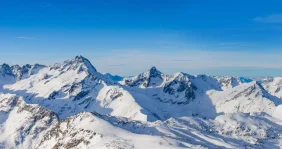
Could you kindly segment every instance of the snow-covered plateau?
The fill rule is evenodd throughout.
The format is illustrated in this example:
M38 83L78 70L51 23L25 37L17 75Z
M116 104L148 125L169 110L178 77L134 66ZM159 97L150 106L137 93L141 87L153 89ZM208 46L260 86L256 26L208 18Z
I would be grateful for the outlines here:
M38 64L21 66L4 64L0 65L0 149L96 149L156 149L170 148L221 149L229 148L264 149L277 149L282 148L282 77L249 78L224 76L218 77L203 75L192 75L181 72L170 75L164 74L154 67L134 77L127 78L105 73L100 73L85 57L77 56L73 59L47 66Z

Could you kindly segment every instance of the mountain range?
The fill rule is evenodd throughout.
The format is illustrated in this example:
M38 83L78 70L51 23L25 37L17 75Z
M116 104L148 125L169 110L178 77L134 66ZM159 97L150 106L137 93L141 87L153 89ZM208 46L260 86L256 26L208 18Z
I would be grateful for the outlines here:
M122 77L106 73L101 73L91 64L89 60L81 56L76 56L75 58L48 66L38 64L21 66L4 64L0 65L0 149L11 149L18 148L29 149L33 148L42 149L85 148L115 148L119 149L148 148L236 148L267 148L271 149L282 148L282 77L245 78L224 76L192 75L182 72L169 75L163 73L154 67L134 77Z

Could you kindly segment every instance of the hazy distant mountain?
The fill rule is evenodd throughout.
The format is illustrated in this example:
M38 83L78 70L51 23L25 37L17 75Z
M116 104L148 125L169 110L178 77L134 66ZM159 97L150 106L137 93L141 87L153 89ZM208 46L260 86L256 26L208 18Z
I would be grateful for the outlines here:
M109 73L105 73L104 75L108 76L110 78L115 81L121 81L125 78L117 75L113 75Z

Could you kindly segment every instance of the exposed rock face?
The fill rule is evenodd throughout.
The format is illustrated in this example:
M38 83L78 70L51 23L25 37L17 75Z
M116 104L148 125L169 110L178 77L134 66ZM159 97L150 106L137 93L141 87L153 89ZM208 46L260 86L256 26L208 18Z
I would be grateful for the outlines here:
M33 75L38 73L38 71L46 67L46 66L38 64L34 64L36 65L32 65L28 73L29 76Z
M36 148L54 149L61 148L122 148L130 149L139 148L157 148L171 144L170 145L171 147L175 147L177 143L176 143L164 135L160 135L161 133L151 128L150 128L149 124L137 122L129 122L125 119L121 119L103 116L96 113L83 112L62 121L45 134L42 140ZM155 133L162 137L154 136L156 137L145 134L148 132ZM140 136L138 133L144 134ZM136 133L128 131L131 130ZM144 132L141 131L143 128ZM162 142L161 144L158 142Z
M219 87L220 86L222 90L227 90L235 87L241 84L245 83L249 83L253 81L253 80L249 78L239 77L217 77L219 83Z
M4 63L5 64L0 65L0 72L2 76L8 75L13 76L14 75L9 65Z
M184 99L180 100L173 101L169 101L174 104L188 104L195 99L195 90L197 90L197 88L189 79L188 75L183 73L178 73L180 74L175 74L175 75L171 77L169 81L165 83L163 90L163 92L169 94L169 95L173 95L177 98L183 98L180 94L184 94Z
M19 80L25 79L32 75L37 74L42 68L46 67L46 66L38 64L32 65L27 64L21 67L18 65L8 66L10 65L4 64L2 65L0 65L0 74L3 76L7 76L5 75L11 76L17 79L15 80L17 81L21 81Z
M148 70L148 71L141 74L135 77L131 78L127 78L124 80L126 85L133 87L141 87L145 88L149 87L158 86L162 83L165 77L165 75L161 73L161 72L156 69L156 67L153 67Z
M36 144L40 141L46 131L54 126L58 121L56 113L46 109L38 105L26 104L23 98L15 95L9 94L0 94L0 144L4 143L7 148L34 148Z
M73 59L64 61L62 64L58 63L50 67L50 70L57 70L62 71L75 70L78 72L76 73L87 72L89 74L97 72L97 71L94 67L90 62L89 60L81 56L77 56Z
M21 80L21 78L22 80L24 75L28 75L30 70L32 66L28 64L26 65L25 65L22 67L21 67L18 65L11 66L11 67L13 71L13 75L14 73L17 79L17 81Z

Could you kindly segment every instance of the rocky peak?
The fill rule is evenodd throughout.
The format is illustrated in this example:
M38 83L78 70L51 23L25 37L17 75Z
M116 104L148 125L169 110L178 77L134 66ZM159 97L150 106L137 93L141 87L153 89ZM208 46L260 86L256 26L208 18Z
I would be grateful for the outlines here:
M162 74L160 71L159 72L155 66L154 66L148 70L149 77L160 77Z
M77 56L73 59L64 61L62 64L57 63L50 67L50 70L54 69L57 70L63 71L74 70L78 72L76 73L79 73L83 71L89 74L93 74L93 73L97 72L97 71L93 65L92 65L90 61L82 56Z
M232 77L223 77L218 79L219 85L223 91L224 90L225 90L233 88L239 85L240 84L242 84L238 78Z
M243 77L231 76L228 76L224 77L214 77L217 78L219 84L223 91L224 90L225 90L233 88L241 84L245 83L249 83L253 81L252 79Z
M38 64L31 65L29 64L25 64L27 65L23 65L22 67L18 65L15 65L11 66L11 70L13 74L17 79L17 81L24 79L30 76L30 75L34 75L35 74L40 70L45 67L46 67L46 66Z
M13 73L10 66L9 65L4 63L5 64L0 65L0 73L2 73L2 75L13 75Z
M181 72L177 72L179 73L176 73L171 76L170 75L170 79L174 80L183 81L191 81L189 80L195 78L195 77L188 74Z
M125 84L131 86L145 87L144 88L151 86L158 86L162 84L164 78L164 74L159 71L158 71L156 67L152 67L147 71L143 73L139 74L139 75L132 78L129 78L125 79Z
M70 61L74 64L82 64L83 68L81 69L87 70L87 72L91 73L96 72L97 72L97 71L93 65L92 65L90 61L82 56L76 56L75 59L74 59Z
M11 68L13 72L14 73L20 70L22 68L18 65L15 65L11 66Z
M45 67L46 67L46 66L38 64L34 64L34 66L33 64L29 70L28 74L30 75L28 76L35 74L41 69Z
M190 79L194 77L185 73L179 72L180 73L173 74L165 84L163 90L163 92L175 97L177 99L174 101L168 101L174 104L188 104L195 99L195 92L197 89L197 87L192 83Z
M27 64L22 66L22 70L28 72L28 70L33 66L29 64Z
M260 97L262 98L266 98L270 100L276 105L282 104L282 100L279 98L268 93L270 92L266 91L259 81L253 81L253 82L245 84L243 89L240 89L240 86L234 88L236 94L234 95L233 99L236 99L243 96L246 97L253 98L255 99ZM238 87L240 90L240 92L236 91L237 89Z

